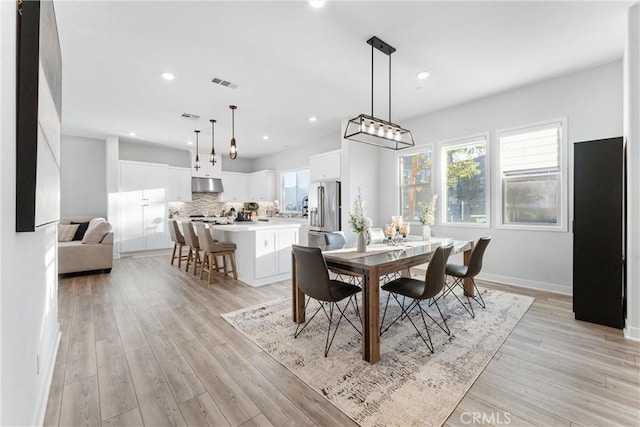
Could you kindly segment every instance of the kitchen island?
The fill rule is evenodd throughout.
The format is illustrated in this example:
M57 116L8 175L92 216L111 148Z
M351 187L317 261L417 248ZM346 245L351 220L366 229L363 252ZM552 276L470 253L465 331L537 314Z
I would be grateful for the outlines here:
M291 274L291 245L299 243L299 233L300 223L275 223L258 221L260 222L242 222L225 225L209 225L214 238L221 241L233 242L237 245L235 257L238 279L252 286L259 286L289 279Z

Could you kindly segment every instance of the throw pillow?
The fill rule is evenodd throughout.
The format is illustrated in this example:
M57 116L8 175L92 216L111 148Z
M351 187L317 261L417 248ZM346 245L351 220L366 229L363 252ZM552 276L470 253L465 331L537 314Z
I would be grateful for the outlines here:
M100 221L96 221L90 224L82 240L82 244L96 244L100 243L103 239L111 230L111 225L103 219Z
M73 240L74 236L78 229L80 225L62 224L58 224L58 242L67 242Z
M89 224L89 222L77 222L71 221L70 224L78 224L79 226L72 240L76 241L77 240L82 240L88 228Z

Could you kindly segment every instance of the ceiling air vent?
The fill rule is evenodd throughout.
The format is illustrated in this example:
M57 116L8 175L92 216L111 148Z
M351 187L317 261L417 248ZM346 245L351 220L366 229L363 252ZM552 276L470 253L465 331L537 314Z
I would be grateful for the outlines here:
M233 89L235 89L239 86L238 85L222 79L218 78L213 78L212 81L213 83L226 87Z
M200 119L200 116L194 114L186 113L182 113L181 117L184 118L194 121L196 121Z

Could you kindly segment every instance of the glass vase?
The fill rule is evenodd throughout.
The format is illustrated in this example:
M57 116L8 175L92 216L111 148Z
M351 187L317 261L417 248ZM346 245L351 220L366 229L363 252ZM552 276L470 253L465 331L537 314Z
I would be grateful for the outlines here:
M431 230L429 225L423 225L422 232L422 237L424 241L429 241L431 236Z

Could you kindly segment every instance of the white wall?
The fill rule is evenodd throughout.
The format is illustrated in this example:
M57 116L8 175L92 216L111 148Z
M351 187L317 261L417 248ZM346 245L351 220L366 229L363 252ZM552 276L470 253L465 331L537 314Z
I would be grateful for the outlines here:
M255 168L255 161L252 159L243 159L239 155L237 159L233 160L228 157L228 153L225 152L216 154L220 157L222 171L228 172L232 172L249 173L259 170ZM209 153L206 153L204 158L208 160L209 156ZM201 154L201 160L203 154Z
M255 171L270 169L276 171L279 179L281 172L304 168L309 166L309 157L313 155L319 154L338 149L340 149L340 138L337 134L338 130L336 130L336 134L321 138L304 145L275 153L269 156L265 156L254 160ZM225 165L223 162L223 171Z
M119 152L120 160L136 161L152 163L166 164L170 166L191 168L191 157L188 150L184 150L176 149L155 144L141 142L132 142L119 140Z
M434 144L434 150L439 154L440 142L489 131L491 140L490 153L491 164L497 165L496 130L566 116L568 120L568 139L570 143L622 135L622 61L609 64L517 89L406 121L400 123L412 131L417 145ZM496 186L492 185L491 228L441 226L439 217L432 229L435 236L474 239L490 234L493 239L485 256L482 277L496 281L572 294L572 233L566 232L513 231L495 228L499 220ZM382 204L381 216L388 219L400 211L397 197L397 158L390 153L382 155L379 184L383 195L396 195L394 202ZM572 183L572 146L568 147L569 162L568 167L570 188ZM439 162L435 160L436 192L441 193L439 186ZM490 178L492 183L499 183L498 171L493 167ZM572 218L572 191L570 190L568 219Z
M94 215L107 217L106 176L105 147L105 141L87 138L68 136L63 136L61 142L61 216Z
M625 92L624 109L624 134L627 139L627 228L627 315L625 331L625 336L640 341L640 39L640 6L637 2L629 11L628 16L627 41L625 50L624 73Z
M2 66L0 73L0 172L0 289L0 425L39 425L43 422L50 381L53 369L59 334L57 298L57 281L56 224L35 232L15 233L16 183L16 142L15 129L16 113L15 105L16 83L16 21L15 2L0 1L0 62ZM38 354L40 361L40 371L38 374L36 362Z

